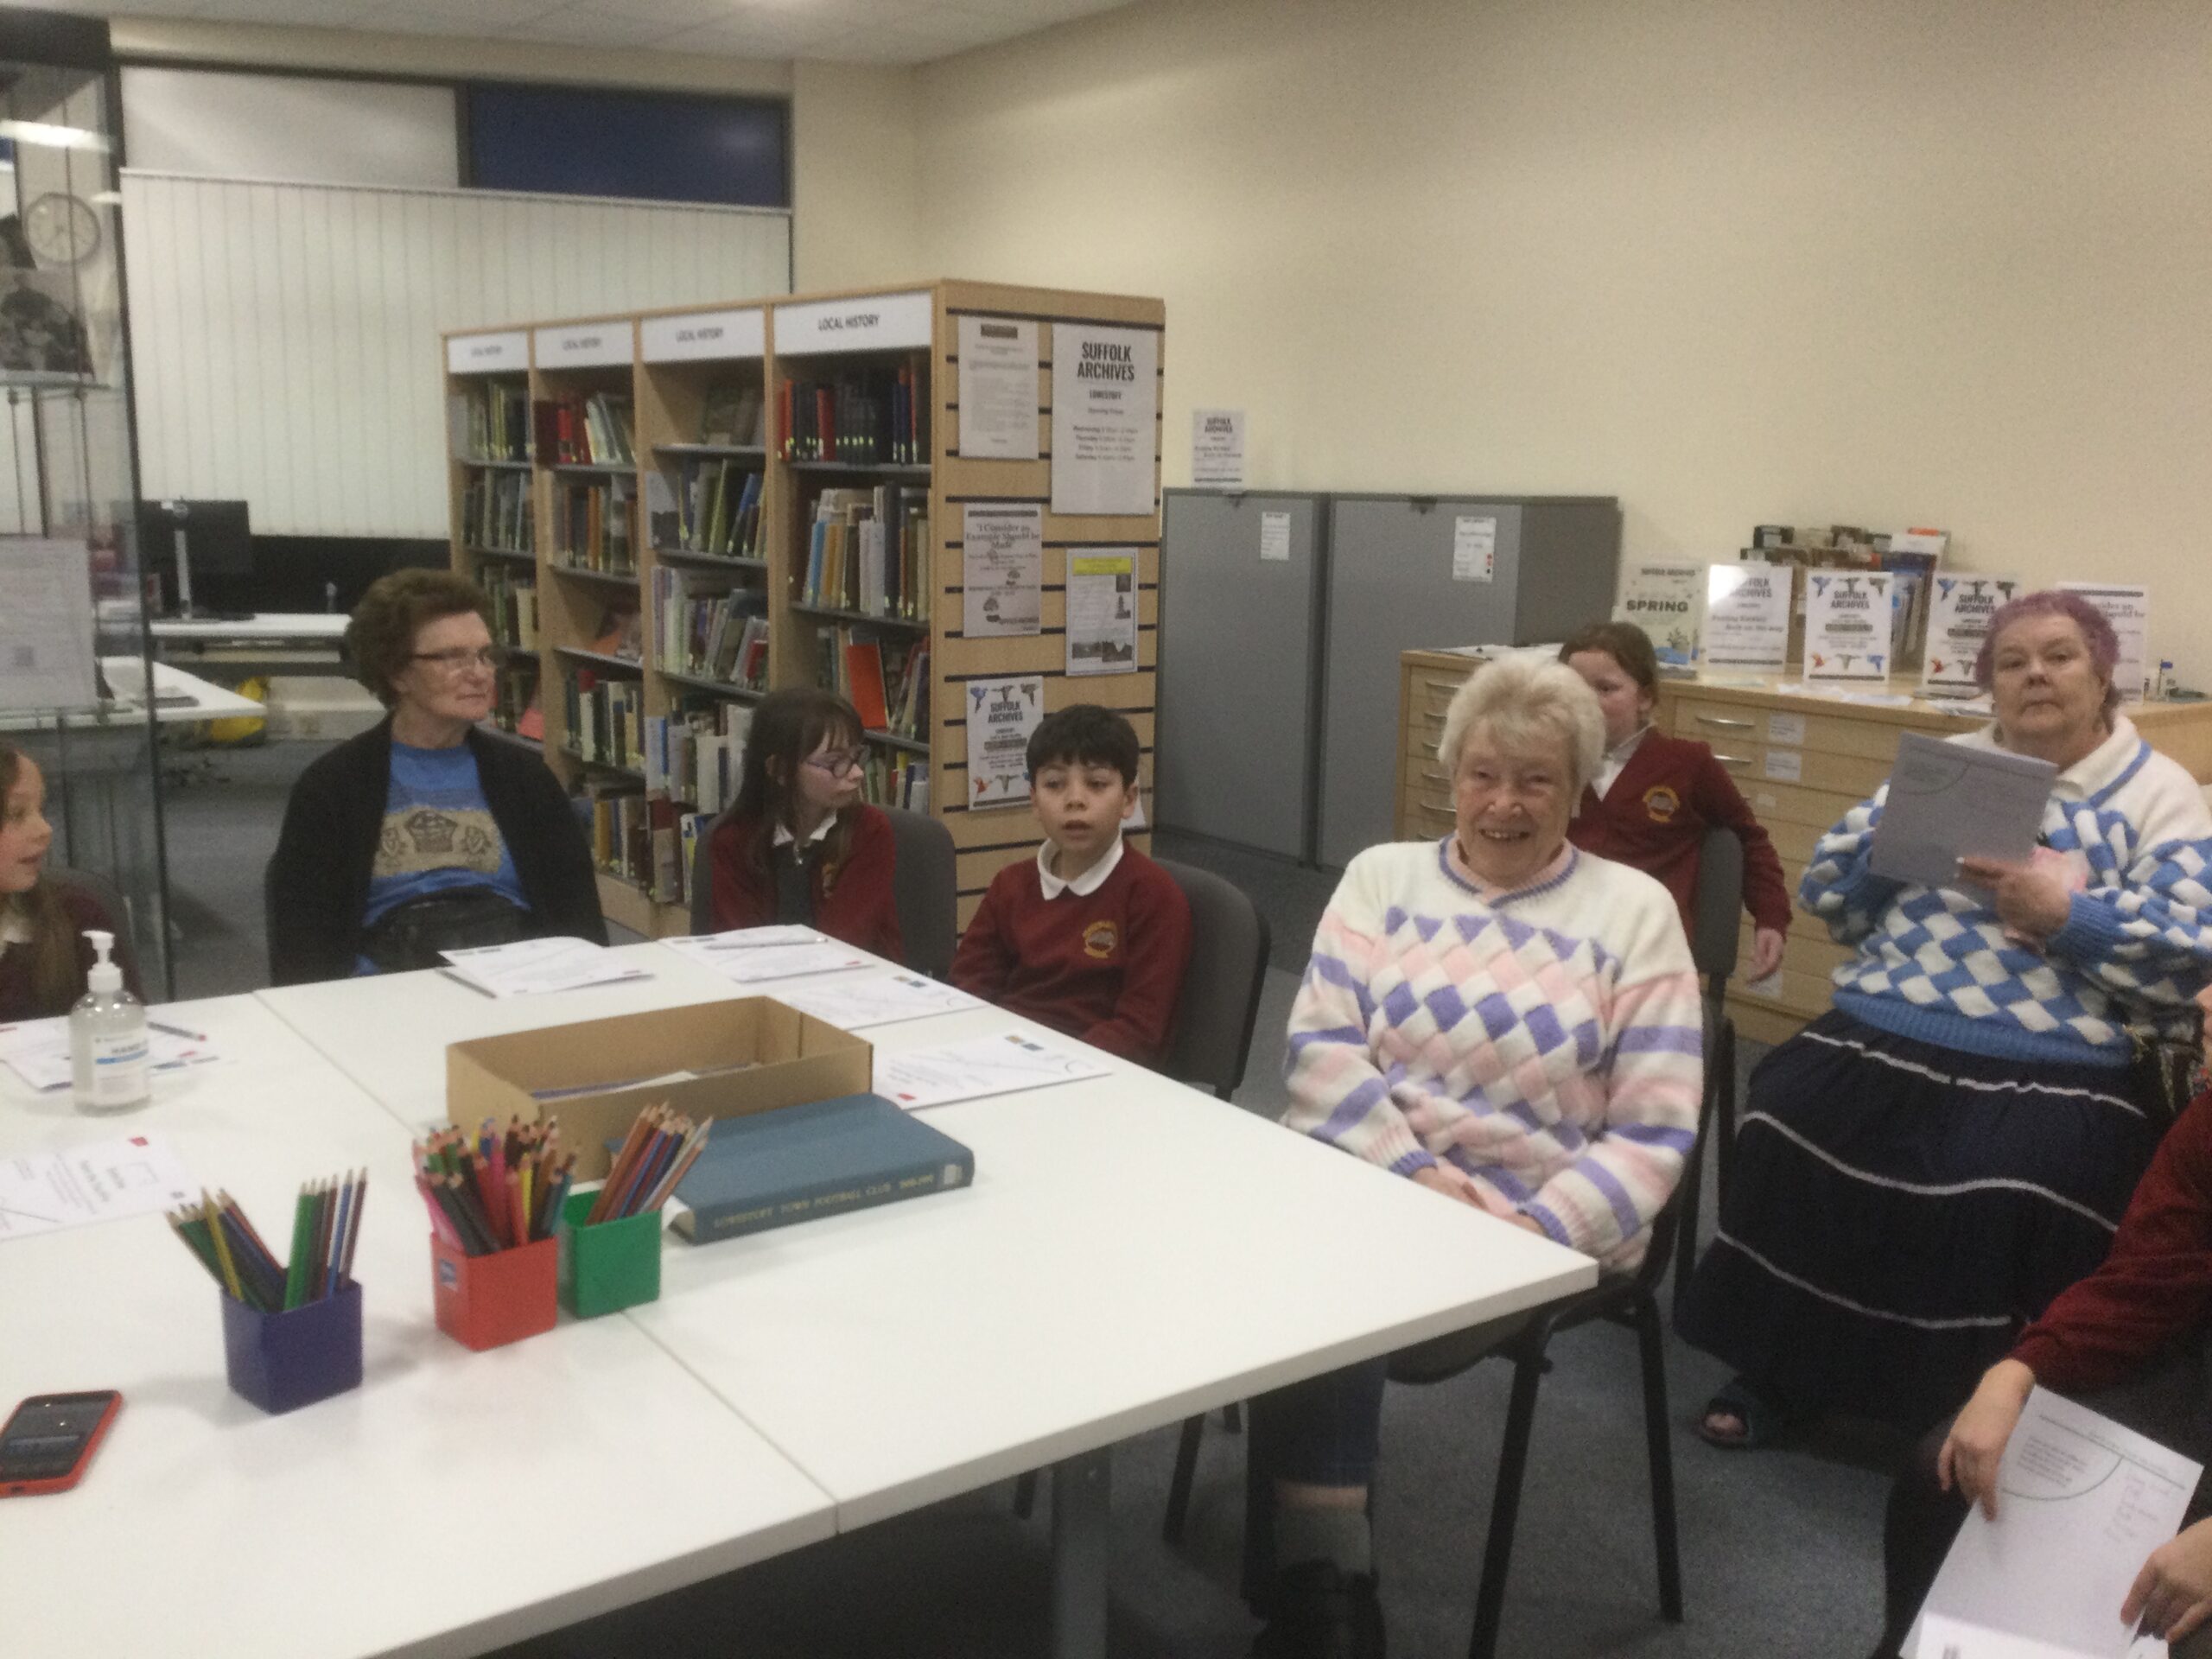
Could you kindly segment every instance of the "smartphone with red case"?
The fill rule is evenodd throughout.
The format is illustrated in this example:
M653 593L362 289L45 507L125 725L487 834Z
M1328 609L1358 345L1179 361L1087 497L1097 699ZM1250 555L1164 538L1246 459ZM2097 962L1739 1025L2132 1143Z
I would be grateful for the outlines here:
M76 1485L123 1403L119 1391L101 1391L30 1396L21 1402L0 1430L0 1498L61 1492Z

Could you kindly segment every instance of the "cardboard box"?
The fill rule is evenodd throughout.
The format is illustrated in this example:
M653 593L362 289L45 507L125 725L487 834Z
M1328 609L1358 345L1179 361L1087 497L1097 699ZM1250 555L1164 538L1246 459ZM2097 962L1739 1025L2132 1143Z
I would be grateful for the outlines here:
M622 1137L645 1106L664 1103L693 1119L735 1117L807 1102L866 1092L873 1087L872 1045L861 1039L766 998L748 998L631 1014L454 1044L448 1048L448 1120L472 1132L488 1116L502 1124L517 1116L527 1122L558 1116L563 1147L575 1154L576 1182L603 1179L610 1164L606 1142ZM629 1084L603 1091L540 1101L537 1090L569 1090L595 1084ZM742 1066L678 1082L652 1082L673 1071Z

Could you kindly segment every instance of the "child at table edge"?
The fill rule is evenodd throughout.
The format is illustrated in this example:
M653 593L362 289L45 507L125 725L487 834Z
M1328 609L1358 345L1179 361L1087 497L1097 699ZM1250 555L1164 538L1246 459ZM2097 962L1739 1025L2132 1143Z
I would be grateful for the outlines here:
M1033 808L1046 837L1034 861L1022 860L996 874L959 944L950 974L957 988L1112 1053L1152 1066L1165 1058L1193 932L1188 903L1173 879L1122 836L1122 825L1136 810L1139 741L1127 719L1097 705L1078 703L1044 717L1026 751Z

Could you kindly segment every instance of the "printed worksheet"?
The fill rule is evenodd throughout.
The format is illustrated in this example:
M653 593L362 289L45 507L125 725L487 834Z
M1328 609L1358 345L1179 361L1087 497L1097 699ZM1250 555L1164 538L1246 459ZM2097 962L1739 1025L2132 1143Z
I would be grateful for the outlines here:
M1084 1055L1009 1032L1000 1036L894 1053L874 1054L874 1091L911 1110L1108 1075L1108 1069Z
M982 1006L979 1000L949 985L912 973L888 973L871 977L779 992L778 1000L789 1007L849 1032L943 1014L956 1013Z
M46 1092L70 1088L73 1081L67 1017L58 1017L0 1026L0 1065L3 1065L33 1090ZM214 1045L203 1035L149 1021L147 1032L150 1068L156 1073L177 1071L217 1061L221 1057Z
M62 1152L31 1154L0 1159L0 1241L166 1210L190 1202L196 1196L191 1177L164 1137L148 1134L90 1144Z
M1878 876L1935 887L1958 886L1957 864L1963 856L1984 856L2022 863L2032 857L2056 767L2035 758L1936 740L1909 731L1901 736L1884 809L1869 849L1869 870Z
M496 998L550 993L648 978L652 976L615 957L607 948L583 939L550 938L440 952L450 966L444 971L452 978Z
M1947 1557L1904 1651L1921 1659L2127 1659L2138 1641L2135 1630L2120 1618L2120 1608L2147 1555L2177 1532L2202 1466L2085 1408L2038 1388L2032 1391L1999 1465L1997 1521L1974 1508Z
M874 959L808 927L780 926L733 931L715 935L680 937L662 940L664 944L696 963L737 983L750 984L872 966Z

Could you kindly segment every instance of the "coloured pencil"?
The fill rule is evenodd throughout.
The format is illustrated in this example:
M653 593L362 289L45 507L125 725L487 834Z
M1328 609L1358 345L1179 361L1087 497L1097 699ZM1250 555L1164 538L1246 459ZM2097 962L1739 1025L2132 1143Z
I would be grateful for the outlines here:
M227 1192L203 1195L200 1204L186 1206L167 1217L173 1230L228 1296L263 1313L281 1313L331 1295L351 1281L352 1249L358 1237L365 1190L365 1170L358 1177L303 1184L296 1198L292 1249L289 1266L279 1263L243 1209Z

